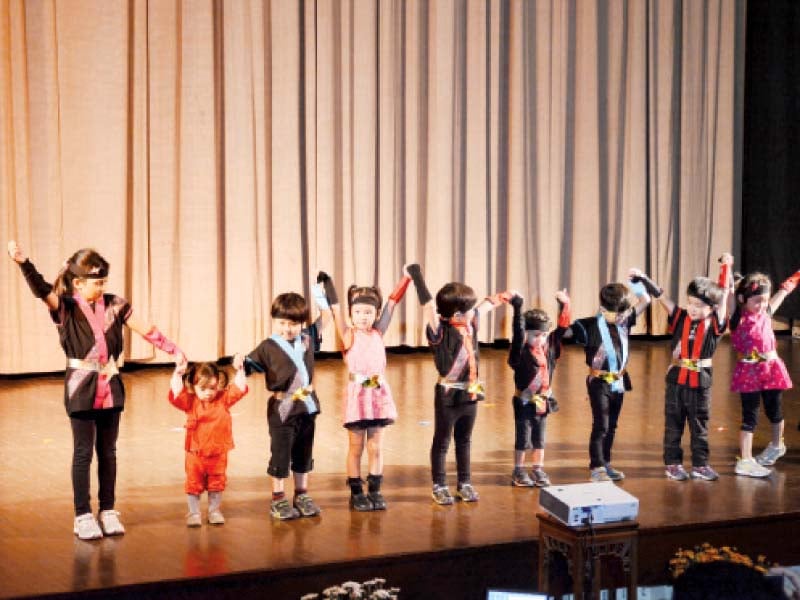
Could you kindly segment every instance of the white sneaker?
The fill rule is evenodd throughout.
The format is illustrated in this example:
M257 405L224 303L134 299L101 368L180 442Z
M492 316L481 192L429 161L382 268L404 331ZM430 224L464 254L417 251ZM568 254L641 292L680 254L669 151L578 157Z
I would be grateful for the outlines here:
M771 441L755 459L757 463L763 466L773 466L778 459L786 454L787 449L781 438L779 446L775 446Z
M114 510L104 510L99 513L99 522L103 532L106 536L123 535L125 530L119 519L119 512Z
M223 515L220 510L213 510L208 513L207 519L209 524L214 525L222 525L225 523L225 519Z
M738 475L743 475L751 477L762 478L767 477L771 474L771 470L758 464L755 459L751 458L747 459L740 459L736 461L735 472Z
M78 536L79 539L88 540L99 539L103 537L103 534L94 516L90 513L85 513L76 517L74 521L74 534Z
M202 524L201 515L198 513L189 513L187 516L187 527L193 528L200 527Z

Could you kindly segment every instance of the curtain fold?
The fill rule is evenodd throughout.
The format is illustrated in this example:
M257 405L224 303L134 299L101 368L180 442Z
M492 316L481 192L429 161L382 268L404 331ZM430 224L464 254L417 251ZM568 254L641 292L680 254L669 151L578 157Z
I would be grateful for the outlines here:
M270 333L272 298L285 290L307 295L319 269L332 274L344 303L349 284L378 284L387 296L407 262L420 262L432 293L447 281L464 280L481 296L509 288L520 291L528 304L556 313L555 290L568 288L576 317L594 313L601 284L624 279L629 267L646 268L678 302L693 275L715 273L716 256L738 244L739 176L734 163L740 155L744 0L579 2L575 0L404 1L131 0L10 0L0 4L0 231L21 243L47 279L53 280L66 257L82 246L94 246L112 263L108 289L130 300L139 319L154 323L197 361L248 350ZM0 374L60 370L64 360L45 309L30 294L14 263L0 262ZM423 324L416 296L411 289L386 336L387 345L424 345ZM509 336L509 310L500 307L482 327L482 341ZM164 362L169 358L133 335L126 346L127 360ZM637 326L638 333L664 333L667 317L659 306ZM324 350L337 348L332 328L325 333Z

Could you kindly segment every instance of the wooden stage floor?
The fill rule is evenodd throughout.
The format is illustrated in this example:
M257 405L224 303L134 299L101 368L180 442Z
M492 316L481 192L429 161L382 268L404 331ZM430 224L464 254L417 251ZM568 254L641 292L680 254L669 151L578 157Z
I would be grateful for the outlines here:
M490 398L481 405L473 437L473 480L482 497L478 504L440 507L430 501L429 447L432 436L432 391L436 375L428 353L390 354L388 374L400 411L400 419L388 432L385 451L385 492L390 508L383 513L350 512L344 470L347 437L340 424L340 393L345 383L345 367L337 357L319 360L315 381L322 403L310 490L324 511L320 518L273 524L268 514L266 395L261 377L250 378L251 393L234 408L235 448L229 458L229 486L222 503L227 525L187 530L183 489L183 414L167 403L169 368L134 369L124 375L128 396L118 446L117 506L128 532L124 537L82 543L73 536L70 474L71 435L62 405L61 376L0 379L0 449L6 469L0 491L0 597L80 594L98 597L296 597L347 580L382 576L403 589L402 598L483 598L487 586L534 588L536 584L538 491L509 486L513 458L512 381L504 349L484 348L481 367ZM733 359L727 340L717 352L710 436L713 466L722 474L719 482L671 482L664 477L661 446L663 431L663 377L668 359L668 341L634 341L630 369L635 389L626 396L615 446L614 465L627 473L622 487L640 499L640 583L657 584L666 581L666 560L678 547L706 541L738 545L741 550L787 564L800 564L800 394L795 388L784 395L787 452L770 479L754 480L733 474L740 414L738 397L727 391ZM548 421L546 468L555 484L587 481L590 413L585 394L582 349L567 346L553 385L562 409ZM800 382L800 342L781 336L778 349L796 381ZM768 440L768 425L762 414L754 445L758 451ZM684 445L688 462L688 431Z

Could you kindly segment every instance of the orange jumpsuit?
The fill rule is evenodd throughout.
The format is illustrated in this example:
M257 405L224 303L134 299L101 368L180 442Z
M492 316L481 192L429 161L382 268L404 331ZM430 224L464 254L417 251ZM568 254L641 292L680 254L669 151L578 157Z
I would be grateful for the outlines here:
M186 494L198 495L204 491L215 492L224 491L226 482L227 452L234 447L230 407L242 398L247 392L247 388L240 390L235 384L231 384L209 401L201 401L185 388L175 397L171 389L168 398L170 403L187 413L185 447L186 452L185 463L186 476L185 489Z

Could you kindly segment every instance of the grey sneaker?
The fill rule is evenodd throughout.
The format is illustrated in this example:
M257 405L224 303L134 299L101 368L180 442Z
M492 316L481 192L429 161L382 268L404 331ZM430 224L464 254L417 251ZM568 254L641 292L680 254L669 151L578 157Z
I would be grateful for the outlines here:
M294 506L302 517L311 517L319 515L321 513L321 509L317 506L311 497L307 494L298 494L294 499Z
M692 479L699 479L707 481L714 481L719 479L718 473L711 467L707 465L697 467L693 467L691 471L691 475Z
M458 486L456 493L456 497L464 502L477 502L479 499L479 495L472 485L469 483L465 483Z
M186 523L187 527L194 528L200 527L202 524L201 515L198 513L189 513L186 518Z
M757 463L755 459L751 458L747 459L740 459L736 461L735 472L738 475L743 475L758 478L762 478L770 476L771 470Z
M300 514L298 510L292 507L286 497L279 500L274 500L271 502L270 511L272 517L277 520L289 520L299 518Z
M777 447L771 441L755 459L758 464L762 466L773 466L778 459L786 454L787 449L782 439Z
M98 522L105 536L123 535L125 530L119 519L119 512L115 510L104 510L99 513Z
M433 500L440 505L452 505L454 502L454 498L450 493L448 487L437 484L433 486L432 493Z
M670 479L676 481L685 481L689 479L689 475L686 471L682 464L672 464L666 465L665 472L666 476Z
M535 487L548 487L551 483L549 477L546 473L542 468L534 468L531 473L531 477L535 480Z
M511 485L517 487L532 487L535 485L535 481L524 470L515 468L512 474Z
M604 482L611 481L611 479L608 475L605 468L601 466L590 470L590 482Z
M75 518L74 523L74 534L78 536L79 539L88 540L99 539L103 537L103 534L94 516L90 513L85 513Z
M613 481L619 481L624 480L625 476L623 472L616 470L608 463L605 467L606 472L609 478Z

